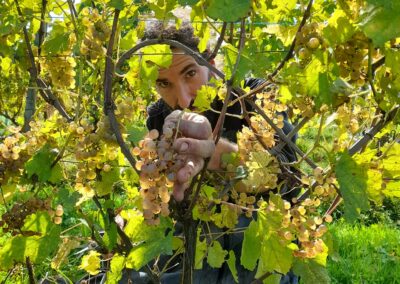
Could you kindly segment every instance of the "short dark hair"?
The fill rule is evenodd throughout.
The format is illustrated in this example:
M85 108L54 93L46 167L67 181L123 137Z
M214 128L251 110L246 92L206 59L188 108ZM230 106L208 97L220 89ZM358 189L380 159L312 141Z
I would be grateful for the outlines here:
M190 48L195 51L199 52L198 45L200 41L198 37L194 35L194 30L192 25L188 22L183 22L179 29L176 28L175 24L169 24L165 25L161 22L155 22L147 27L144 34L142 40L157 39L161 39L174 40ZM201 54L206 59L209 53L210 52L206 51Z

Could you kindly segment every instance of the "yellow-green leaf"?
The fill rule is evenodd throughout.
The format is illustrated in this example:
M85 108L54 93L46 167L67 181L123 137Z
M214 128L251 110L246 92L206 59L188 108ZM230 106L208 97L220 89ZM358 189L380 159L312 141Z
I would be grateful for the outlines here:
M345 217L350 221L354 221L357 217L361 210L365 210L369 208L369 205L367 193L367 174L364 167L361 166L356 163L353 158L346 153L343 153L340 158L337 162L335 167L336 171L336 175L340 186L340 192L343 198L345 207Z
M195 256L195 269L202 269L203 267L203 261L206 255L207 251L207 243L205 239L202 241L200 241L200 232L201 234L200 228L197 233L196 249Z
M194 101L193 106L197 108L201 112L203 112L210 109L211 108L211 104L215 98L217 94L217 90L212 86L207 85L203 85L197 92L197 95Z
M247 16L250 8L250 0L211 0L206 12L211 18L215 19L219 19L223 21L230 22L236 21L243 17Z
M92 250L86 255L82 257L82 260L80 265L79 268L84 270L89 273L89 274L94 275L98 274L100 271L100 253L96 251Z
M238 275L236 265L236 257L234 251L230 250L229 253L229 257L227 261L228 266L236 283L238 283Z
M338 8L332 15L327 22L326 26L323 30L324 38L332 45L336 44L340 44L345 42L356 32L356 27L351 21L344 11Z
M110 271L107 272L107 283L118 283L122 276L122 270L124 269L125 265L125 256L117 254L115 254L112 259L110 265Z
M293 259L292 250L285 245L280 242L281 237L277 236L279 235L275 233L268 238L267 238L262 242L260 259L259 264L257 269L256 278L259 277L267 272L271 272L276 271L280 273L285 274L289 271L293 263Z
M248 227L244 232L244 237L242 247L241 257L240 260L243 267L251 271L255 269L257 262L261 252L261 242L262 238L259 234L258 227L259 229L257 222L253 220Z
M400 1L374 0L367 0L368 5L363 11L359 25L366 35L373 40L374 43L379 46L383 45L385 42L397 37L400 36L400 29L398 28L400 23Z
M326 268L318 264L312 260L304 259L296 259L293 266L293 270L296 275L300 276L302 283L307 284L316 284L314 283L323 284L327 284L331 283L330 278L326 269Z
M224 262L225 261L225 257L228 253L227 251L223 249L221 245L218 241L214 241L209 248L207 254L207 261L209 265L213 268L220 268Z

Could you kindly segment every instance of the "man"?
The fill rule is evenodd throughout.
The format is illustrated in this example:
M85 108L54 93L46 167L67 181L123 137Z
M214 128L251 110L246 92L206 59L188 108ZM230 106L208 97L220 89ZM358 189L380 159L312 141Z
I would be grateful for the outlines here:
M171 48L173 56L171 65L167 68L161 68L156 83L156 87L161 99L148 108L148 115L147 126L149 130L156 129L161 133L164 128L173 125L180 119L179 128L183 137L176 139L173 146L176 152L185 157L185 162L177 173L177 178L174 185L173 196L177 202L183 200L185 191L189 186L191 179L203 168L205 158L210 158L208 169L216 169L220 167L222 153L238 152L238 147L236 143L236 134L243 126L247 124L245 120L237 117L227 116L223 126L223 136L215 146L212 137L212 130L215 126L219 115L213 112L209 111L201 115L190 112L185 112L181 115L181 110L186 109L193 110L192 105L201 86L208 84L213 75L207 67L199 65L192 56L185 54L181 49ZM143 40L161 38L175 40L197 51L198 40L193 34L193 28L185 23L178 31L172 26L165 28L159 23L147 30ZM194 283L235 283L226 264L220 269L213 269L206 264L202 270L196 270L194 276ZM238 264L240 259L241 244L243 240L243 234L234 234L221 240L224 249L234 250ZM254 278L255 273L238 266L239 283L250 283ZM168 284L179 283L180 269L163 274L161 281ZM245 82L245 87L254 88L264 81L257 79L250 79ZM228 113L241 114L241 105L238 103L228 108ZM297 283L297 279L293 275L283 277L282 283ZM250 219L244 217L239 220L238 226L243 227L249 225ZM288 161L293 161L295 157L291 149L286 149ZM142 272L140 277L136 275L136 283L146 283L145 277ZM285 120L284 132L288 133L293 127ZM222 103L216 100L213 104L214 109L221 109Z

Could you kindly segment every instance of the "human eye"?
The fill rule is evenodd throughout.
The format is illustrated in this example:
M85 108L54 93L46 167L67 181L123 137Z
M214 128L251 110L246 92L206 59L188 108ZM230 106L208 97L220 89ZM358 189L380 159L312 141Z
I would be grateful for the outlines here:
M186 77L188 78L193 77L197 74L197 71L193 69L191 70L190 70L186 73Z
M157 81L156 83L157 87L162 88L166 88L170 86L168 85L170 85L168 81Z

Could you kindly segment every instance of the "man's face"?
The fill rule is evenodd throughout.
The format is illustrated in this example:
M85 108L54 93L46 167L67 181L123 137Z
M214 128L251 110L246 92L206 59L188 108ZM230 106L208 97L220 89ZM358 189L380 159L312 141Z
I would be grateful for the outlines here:
M158 78L156 82L156 87L158 92L166 103L173 109L179 108L183 109L188 108L197 95L197 91L202 87L200 86L207 84L210 78L210 72L208 68L204 66L200 66L194 59L192 56L183 54L183 51L179 49L173 49L173 56L171 65L167 68L160 69Z

